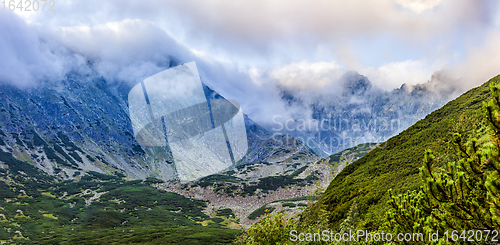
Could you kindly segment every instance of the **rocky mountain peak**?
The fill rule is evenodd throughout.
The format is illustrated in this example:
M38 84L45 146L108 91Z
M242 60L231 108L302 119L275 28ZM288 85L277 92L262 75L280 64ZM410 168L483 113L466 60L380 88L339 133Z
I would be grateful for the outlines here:
M368 78L354 71L350 71L343 75L340 79L341 82L344 95L348 96L351 95L362 96L368 91L372 88L372 85Z

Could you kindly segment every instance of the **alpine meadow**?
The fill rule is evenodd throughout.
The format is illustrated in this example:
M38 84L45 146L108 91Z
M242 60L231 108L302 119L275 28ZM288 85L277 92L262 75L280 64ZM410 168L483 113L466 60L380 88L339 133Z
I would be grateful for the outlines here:
M306 244L500 244L500 39L500 0L342 0L314 1L282 0L0 0L0 244L33 245L212 244L265 245Z

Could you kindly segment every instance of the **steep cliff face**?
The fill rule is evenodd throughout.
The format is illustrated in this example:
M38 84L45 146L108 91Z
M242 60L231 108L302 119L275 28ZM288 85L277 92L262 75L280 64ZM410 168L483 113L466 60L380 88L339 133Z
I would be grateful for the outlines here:
M122 172L134 178L142 178L157 169L147 151L153 153L155 149L144 149L135 142L127 113L127 103L119 94L119 90L124 88L109 86L102 78L69 74L66 79L55 84L41 83L36 87L25 90L21 90L11 86L2 85L0 101L0 126L3 132L4 150L11 151L17 158L31 163L48 173L66 178L72 177L78 170L92 170L102 172Z
M303 142L321 156L326 157L330 155L356 145L369 142L382 142L399 133L441 106L452 98L457 91L450 89L446 91L435 89L432 82L412 86L405 84L400 88L389 91L382 90L373 85L368 78L356 72L347 72L339 81L338 86L328 91L323 91L319 94L296 91L282 90L282 100L291 108L299 108L302 114L294 120L289 120L270 127L280 129L279 132L290 135Z
M75 177L88 170L104 173L121 173L131 178L144 178L148 176L155 176L165 180L176 178L174 167L170 160L165 147L149 147L139 145L135 140L128 112L127 95L132 86L118 83L109 84L103 78L92 75L82 75L78 73L71 73L63 80L56 83L40 82L36 88L21 89L8 85L0 85L0 149L13 154L16 158L30 163L49 174L65 179ZM267 161L279 145L268 147L263 142L270 140L271 135L247 118L246 119L250 155L246 158L246 162L257 161ZM285 158L302 151L314 159L318 158L306 147L299 147L279 156ZM211 90L214 97L221 97L215 91Z
M423 158L426 150L431 149L436 157L436 168L448 161L458 161L453 138L454 133L460 133L465 138L477 137L479 142L486 141L481 135L486 135L481 107L483 102L487 101L491 98L490 91L490 84L500 82L500 75L480 86L470 90L430 114L407 129L383 143L372 151L345 167L330 184L321 199L329 212L329 221L338 226L346 216L353 202L358 206L360 215L365 217L364 223L368 229L376 229L380 224L389 206L387 202L390 198L388 190L392 189L394 195L406 193L407 191L418 190L423 183L419 173L419 168L423 166Z

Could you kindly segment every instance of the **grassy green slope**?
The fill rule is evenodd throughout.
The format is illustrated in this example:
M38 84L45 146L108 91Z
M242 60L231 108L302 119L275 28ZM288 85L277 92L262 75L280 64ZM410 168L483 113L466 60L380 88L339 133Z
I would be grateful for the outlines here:
M500 75L481 86L470 90L429 115L398 135L390 139L380 147L373 150L360 159L349 165L332 181L322 197L322 201L326 206L329 212L331 221L336 225L344 218L352 203L356 201L360 214L364 216L365 222L363 226L367 228L374 228L379 225L377 221L388 207L386 203L389 197L387 193L388 189L392 188L396 194L419 188L422 184L417 170L422 164L423 153L427 149L432 149L437 157L441 158L445 162L454 158L454 148L449 144L455 131L468 135L478 128L481 123L481 104L489 98L489 83L493 81L500 81Z
M14 158L11 153L0 150L0 244L152 244L220 244L231 243L240 231L226 228L202 212L206 205L204 201L187 198L178 194L160 190L150 185L159 181L153 178L143 180L126 180L119 176L107 175L94 172L89 172L78 180L58 181L27 163ZM201 226L202 221L210 227Z
M326 161L331 165L335 172L340 171L339 167L341 168L351 163L357 159L363 156L373 149L379 145L378 143L363 143L334 154L320 161ZM284 204L287 203L292 205L292 207L297 207L297 205L299 210L304 205L303 201L310 200L314 200L315 196L304 196L300 197L278 200L270 202L265 204L248 215L248 219L253 220L264 214L273 212L277 213L281 210L277 210L273 207L269 207L268 205L273 203L280 202ZM297 170L290 175L288 175L289 179L292 179L298 175L305 170L305 167ZM265 192L267 186L261 185L261 186ZM268 177L266 178L261 178L261 180L267 180L271 179ZM268 185L270 182L268 181Z
M231 244L240 231L225 228L190 226L181 226L177 227L169 226L151 226L147 227L138 227L128 228L98 229L82 232L74 232L68 231L66 235L55 234L43 238L33 243L38 244L51 245L55 244L66 245L90 245L113 244L119 245L124 244L146 244L150 245L157 244L161 245L168 244L187 244L194 245L217 244Z

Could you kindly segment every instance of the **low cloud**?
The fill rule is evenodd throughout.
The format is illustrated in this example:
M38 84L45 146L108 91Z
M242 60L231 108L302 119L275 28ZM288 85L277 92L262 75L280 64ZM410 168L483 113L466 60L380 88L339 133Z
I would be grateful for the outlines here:
M372 67L361 69L359 72L368 77L373 84L381 89L388 90L401 86L402 84L413 85L427 82L435 70L442 68L439 65L429 66L427 61L419 60L415 61L411 60L406 61L389 63L377 68Z
M336 62L320 62L310 63L303 61L303 62L290 64L273 69L267 73L261 72L260 76L253 76L257 80L266 80L270 82L274 82L274 86L281 87L289 90L314 91L325 94L331 93L335 93L341 85L339 79L351 69L338 65ZM406 61L389 63L379 67L369 67L358 70L359 73L369 78L373 85L379 89L390 90L398 87L405 83L409 85L421 84L427 82L435 71L442 68L443 64L436 63L431 65L424 60L408 60ZM261 74L266 74L267 77L263 78Z
M299 63L294 63L276 68L270 72L270 77L276 80L279 85L290 89L311 90L320 89L324 89L325 86L329 86L341 77L345 73L340 66L333 62L321 62L313 63L301 62Z
M15 14L8 12L1 15L0 38L0 82L13 84L19 87L33 86L42 81L57 81L63 79L66 74L71 71L77 71L82 73L89 72L87 67L88 61L97 73L109 81L121 81L135 83L164 69L174 62L178 62L193 59L191 53L184 47L180 45L153 23L148 21L126 19L119 22L110 22L102 25L49 28L41 25L27 24Z
M179 44L160 28L150 21L126 19L118 22L109 22L104 24L88 27L90 26L62 27L52 31L50 38L54 38L67 48L77 53L84 55L92 64L95 70L108 81L123 81L133 83L137 83L146 78L166 68L173 62L183 62L188 58L190 53L186 48Z
M500 30L495 30L489 34L482 45L468 48L465 61L451 68L449 73L460 81L463 91L482 84L491 78L500 74Z
M40 81L61 79L71 67L79 63L83 62L83 57L76 55L69 58L67 55L67 50L58 46L50 40L41 40L32 27L28 26L21 18L9 11L3 11L0 17L0 51L0 83L6 83L22 87L27 87L35 85Z
M57 4L57 14L45 15L35 14L25 17L34 23L42 23L58 26L98 25L104 23L121 21L128 18L145 20L153 22L173 36L178 41L194 49L203 51L213 56L222 57L248 64L265 56L274 56L267 59L282 65L292 62L299 62L307 55L321 55L316 49L318 45L332 46L336 53L345 51L343 43L349 43L354 39L375 39L381 34L389 34L408 42L424 42L448 35L450 30L466 23L479 21L485 14L482 8L487 0L380 0L376 1L354 0L349 1L337 0L312 2L292 0L277 0L233 1L211 0L202 1L194 0L169 0L165 1L155 0L139 2L128 0L113 0L104 2L95 0L81 1L68 0ZM338 62L350 63L354 57L348 52L340 55Z
M59 80L70 70L85 68L88 60L97 73L108 81L136 83L166 68L173 62L197 62L203 82L227 98L239 101L245 113L260 123L270 123L273 115L281 115L285 118L310 117L310 110L301 106L289 107L282 99L282 90L294 90L305 98L331 94L338 90L340 76L353 69L366 77L378 88L388 90L399 87L404 83L411 84L439 81L451 86L461 86L465 89L478 85L499 73L500 41L498 13L484 24L482 19L487 0L435 0L325 1L314 3L291 0L230 2L217 0L155 1L144 3L114 0L105 2L89 0L61 2L54 15L31 14L23 19L8 11L0 15L0 81L23 86L30 86L41 80ZM474 45L462 49L462 43L447 46L448 42L464 37L454 32L469 32L474 25L479 26ZM419 50L394 58L380 57L384 51L358 50L363 45L380 50L387 49L397 55L414 48ZM385 41L387 36L390 44L401 45L399 49L376 44ZM362 64L367 60L385 60L382 64ZM487 28L494 28L488 35L482 36ZM455 51L460 53L457 59L452 58ZM430 78L437 70L440 76ZM436 46L444 46L442 53Z
M397 0L395 1L403 7L413 11L414 12L418 14L419 14L425 11L430 10L434 8L442 2L444 0Z

